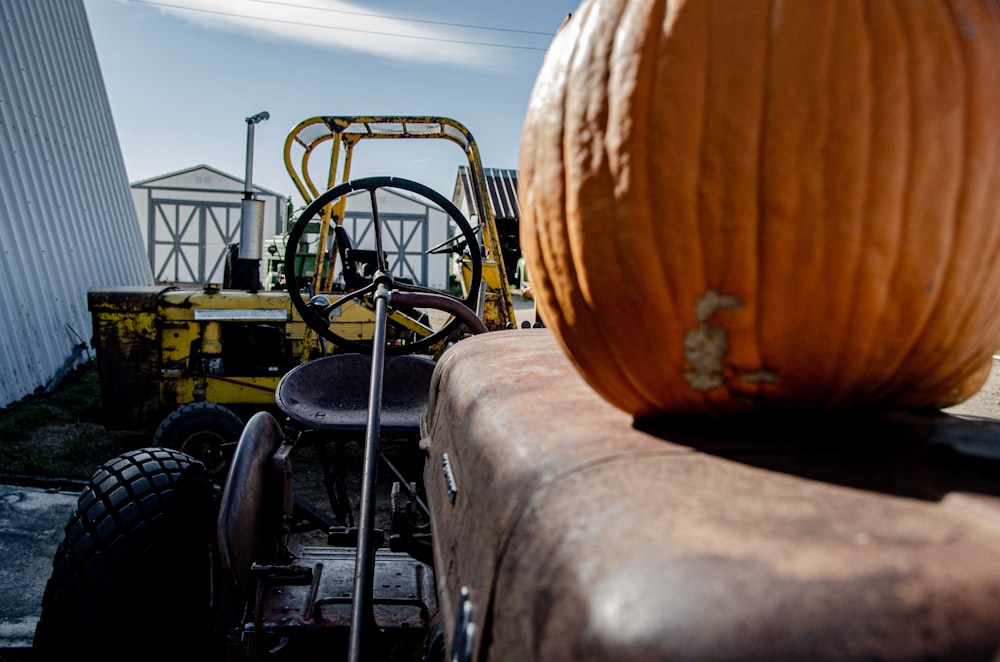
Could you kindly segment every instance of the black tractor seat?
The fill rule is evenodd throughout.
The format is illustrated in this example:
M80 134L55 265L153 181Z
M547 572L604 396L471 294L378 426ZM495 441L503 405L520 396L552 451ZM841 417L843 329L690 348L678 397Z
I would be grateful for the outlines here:
M308 428L337 431L365 430L367 423L369 387L371 368L371 355L356 353L345 353L332 355L301 364L285 374L276 388L275 397L277 406L294 421ZM435 363L430 358L416 355L385 356L385 368L383 376L383 398L380 427L384 433L418 433L421 415L427 404L428 394Z

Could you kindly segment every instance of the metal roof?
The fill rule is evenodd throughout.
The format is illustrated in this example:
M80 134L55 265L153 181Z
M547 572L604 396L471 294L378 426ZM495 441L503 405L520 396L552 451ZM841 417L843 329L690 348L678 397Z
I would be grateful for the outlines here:
M232 183L234 191L242 193L245 189L244 178L235 176L213 167L205 164L200 164L151 177L130 183L132 188L155 188L164 181L183 175L204 171L210 172ZM251 188L255 194L264 194L280 198L287 199L285 195L253 183Z
M518 170L511 169L484 168L485 186L494 215L495 219L500 220L504 219L518 221L520 217L520 211L517 194ZM465 165L459 166L453 202L464 211L468 208L473 209L468 203L473 197L470 169Z
M152 284L152 274L144 250L112 115L82 0L1 0L0 5L0 235L2 294L0 298L0 406L4 406L51 382L56 374L90 352L91 323L86 296L89 286Z

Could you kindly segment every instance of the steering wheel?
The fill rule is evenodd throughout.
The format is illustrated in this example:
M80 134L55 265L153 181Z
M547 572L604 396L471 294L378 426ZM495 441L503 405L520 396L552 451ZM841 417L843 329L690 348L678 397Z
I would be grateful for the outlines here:
M474 322L476 316L468 314L475 309L482 281L482 254L473 228L458 208L438 192L415 181L389 176L378 176L344 182L320 195L306 207L289 234L286 251L284 269L289 295L295 308L307 325L321 336L338 346L345 346L364 352L371 352L371 342L345 338L332 329L329 320L330 314L349 300L361 298L374 292L380 283L385 283L395 299L403 305L415 305L443 310L452 314L451 320L425 337L403 345L386 345L386 352L390 354L413 353L429 349L452 333L465 319ZM386 265L382 245L382 226L375 196L376 191L382 188L392 188L414 193L436 204L456 223L470 248L471 278L467 296L462 300L426 287L393 281ZM373 225L380 271L370 285L349 293L332 302L319 305L306 302L302 296L302 284L295 272L295 250L310 223L319 217L326 206L341 197L356 191L369 191ZM454 307L459 301L464 309Z

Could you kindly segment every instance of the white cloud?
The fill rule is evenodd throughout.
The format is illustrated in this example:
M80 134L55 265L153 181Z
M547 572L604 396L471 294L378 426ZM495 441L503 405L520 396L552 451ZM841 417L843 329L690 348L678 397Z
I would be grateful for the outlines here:
M162 11L207 28L240 32L256 37L295 42L321 48L345 49L376 56L410 62L458 65L472 68L501 69L509 64L510 53L508 49L485 45L481 42L503 43L502 39L477 39L459 29L379 15L360 6L338 0L246 0L238 3L231 0L137 0L143 4L154 5Z

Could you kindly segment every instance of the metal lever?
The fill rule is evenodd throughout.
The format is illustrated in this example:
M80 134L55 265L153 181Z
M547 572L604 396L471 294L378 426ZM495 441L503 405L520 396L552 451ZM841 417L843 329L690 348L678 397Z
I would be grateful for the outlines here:
M378 273L375 279L377 289L374 296L375 306L375 325L372 344L371 377L369 395L368 418L366 429L362 476L358 539L356 551L352 608L349 638L349 662L360 662L365 628L374 625L373 605L374 561L375 550L372 543L375 515L376 472L378 459L387 320L389 301L392 295L386 284L392 281L385 273Z

